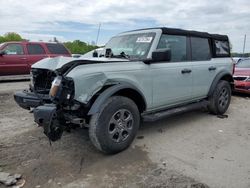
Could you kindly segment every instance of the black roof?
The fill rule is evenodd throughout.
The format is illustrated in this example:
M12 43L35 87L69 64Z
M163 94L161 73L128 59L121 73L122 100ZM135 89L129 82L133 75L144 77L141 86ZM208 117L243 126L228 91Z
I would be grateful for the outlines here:
M163 34L168 34L179 35L183 35L199 37L206 38L210 38L218 40L228 41L228 37L227 35L211 34L206 32L202 32L190 30L186 30L174 28L161 27L158 27L154 28L148 28L136 30L134 30L132 31L137 31L153 29L161 29Z

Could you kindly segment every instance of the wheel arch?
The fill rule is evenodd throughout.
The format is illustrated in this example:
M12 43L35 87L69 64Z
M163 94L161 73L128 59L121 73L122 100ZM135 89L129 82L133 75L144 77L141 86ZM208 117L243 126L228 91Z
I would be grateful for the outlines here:
M210 97L211 96L213 92L220 80L224 80L229 82L231 86L231 89L235 88L234 87L234 82L233 77L229 72L225 71L221 71L221 72L217 74L217 75L214 79L211 85L209 90L208 97Z
M96 97L88 113L88 115L92 115L98 112L99 112L101 106L109 97L114 96L122 96L127 97L134 101L137 106L140 113L141 113L146 110L147 105L145 97L141 91L136 87L133 85L129 83L123 82L116 83L118 84L107 86L106 84L106 87L104 86L105 89L101 90L101 93L97 96Z

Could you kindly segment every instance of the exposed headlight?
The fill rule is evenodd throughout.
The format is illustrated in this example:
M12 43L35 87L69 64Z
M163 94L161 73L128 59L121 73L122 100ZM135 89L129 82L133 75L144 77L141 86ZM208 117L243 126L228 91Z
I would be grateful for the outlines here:
M62 81L62 77L60 76L58 76L53 80L49 95L52 97L55 97L58 91L60 85Z

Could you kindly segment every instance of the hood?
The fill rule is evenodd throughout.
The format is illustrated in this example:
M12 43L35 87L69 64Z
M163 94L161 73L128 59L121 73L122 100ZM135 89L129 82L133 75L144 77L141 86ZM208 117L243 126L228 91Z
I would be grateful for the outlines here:
M50 58L46 58L41 60L34 64L33 64L31 68L43 69L47 69L53 71L57 70L63 67L64 66L74 62L78 62L82 64L86 62L86 64L96 63L115 62L119 62L130 61L126 59L114 58L104 58L106 57L98 58L81 58L65 57L59 56L61 57Z
M250 76L250 68L237 68L236 66L234 75L237 76Z

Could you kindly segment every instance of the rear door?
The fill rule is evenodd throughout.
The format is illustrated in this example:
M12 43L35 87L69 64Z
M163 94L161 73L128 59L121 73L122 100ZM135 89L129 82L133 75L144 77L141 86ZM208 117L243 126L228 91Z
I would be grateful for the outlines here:
M48 57L48 56L45 51L45 50L41 44L37 43L38 44L34 43L27 43L26 46L28 54L28 61L29 69L31 68L32 64L33 64L39 61L44 58Z
M11 75L24 74L28 74L29 72L27 59L27 55L25 53L23 45L19 43L8 43L10 44L6 44L2 49L5 53L4 55L0 55L0 75Z
M203 98L207 96L210 87L217 73L218 68L218 64L214 61L216 60L211 58L212 56L210 43L208 38L190 37L191 42L191 46L193 66L193 90L192 94L194 98Z
M163 34L159 42L157 49L171 49L171 62L162 62L150 64L150 69L152 73L153 87L153 102L154 108L161 108L168 107L184 103L190 101L192 98L191 93L192 95L192 62L190 62L190 51L189 53L190 48L187 36L167 35Z

